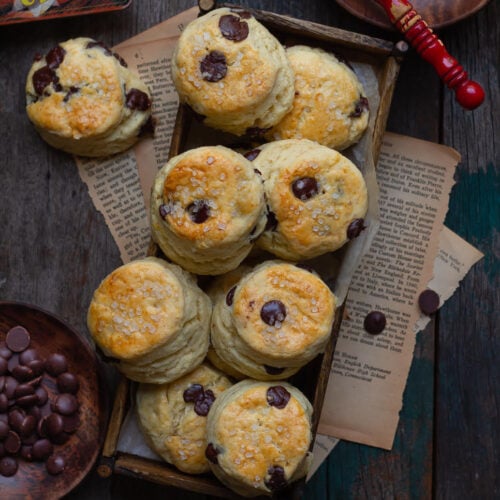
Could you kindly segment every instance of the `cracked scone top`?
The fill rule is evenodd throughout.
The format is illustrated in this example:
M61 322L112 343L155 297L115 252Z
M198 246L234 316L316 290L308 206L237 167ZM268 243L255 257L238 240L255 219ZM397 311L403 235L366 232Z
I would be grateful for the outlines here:
M238 9L221 8L210 12L191 22L182 33L172 59L172 77L181 101L190 105L203 118L206 125L240 135L250 130L266 129L277 123L291 108L294 91L293 87L294 75L283 48L276 38L248 12Z
M224 484L243 496L271 495L287 486L292 482L306 475L310 463L311 425L312 406L299 390L285 382L260 382L246 380L236 384L227 390L213 403L207 422L207 445L206 454L213 472Z
M149 446L166 461L185 473L198 474L210 471L205 454L206 444L206 420L212 404L220 394L232 385L226 376L209 365L204 363L191 372L168 384L139 384L136 396L138 420L144 436Z
M344 62L336 56L321 49L299 45L286 48L286 54L295 73L295 93L292 110L271 130L267 134L268 140L291 139L309 139L338 150L342 150L355 143L360 139L368 125L369 111L368 101L362 85L353 70Z
M27 114L44 140L54 147L76 155L89 156L103 156L123 151L135 143L143 131L149 128L151 116L151 101L149 90L139 77L127 68L124 60L104 45L89 38L81 38L66 40L50 50L45 57L37 58L30 69L26 82Z

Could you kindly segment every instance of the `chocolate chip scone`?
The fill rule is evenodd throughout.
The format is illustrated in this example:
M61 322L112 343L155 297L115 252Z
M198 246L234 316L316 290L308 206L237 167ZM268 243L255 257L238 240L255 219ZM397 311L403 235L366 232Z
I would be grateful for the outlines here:
M197 274L210 275L222 274L236 268L249 253L256 239L263 230L266 224L264 194L261 178L254 170L253 164L238 153L222 146L208 146L193 149L174 157L158 172L153 186L151 200L151 224L152 236L166 256L189 271Z
M287 48L286 53L295 74L295 94L292 110L267 134L268 140L291 139L309 139L337 150L342 150L359 141L368 125L369 107L365 92L362 85L353 70L341 59L321 49L298 45Z
M220 481L239 494L248 497L263 495L272 495L307 474L311 456L309 450L312 438L311 425L312 406L298 389L285 382L275 383L246 380L236 384L224 392L214 403L208 416L206 453L211 469Z
M149 257L128 263L116 269L104 279L94 293L88 312L87 320L89 331L102 352L114 362L119 370L132 380L149 383L167 383L191 371L202 362L208 349L211 308L210 299L198 287L193 276L177 266L153 257Z
M166 461L184 472L191 474L198 474L210 471L205 454L206 444L206 421L212 404L220 394L231 386L229 379L208 364L202 364L196 369L171 383L158 385L146 384L140 384L136 393L137 413L140 427L148 445Z
M212 11L191 22L182 33L172 58L172 77L181 101L190 105L203 119L206 125L239 135L274 126L291 109L294 91L293 87L294 75L284 49L276 38L248 12L240 9L221 8Z
M87 38L75 38L61 43L52 49L43 57L37 57L30 70L26 81L27 109L28 116L44 140L54 147L73 154L92 157L106 156L126 150L136 142L143 131L151 127L151 97L148 88L135 73L128 69L125 61L100 42Z
M324 282L317 275L289 263L277 261L268 261L259 265L251 272L247 274L223 296L220 295L215 304L212 318L211 339L212 345L219 358L225 363L240 372L258 380L281 380L289 377L324 350L330 337L336 306L336 298Z
M349 159L336 151L308 140L289 139L266 144L258 148L258 153L252 163L262 174L268 207L268 221L266 229L257 241L257 246L268 251L281 258L294 261L312 258L336 250L353 238L357 237L365 227L364 220L368 205L367 188L362 173Z

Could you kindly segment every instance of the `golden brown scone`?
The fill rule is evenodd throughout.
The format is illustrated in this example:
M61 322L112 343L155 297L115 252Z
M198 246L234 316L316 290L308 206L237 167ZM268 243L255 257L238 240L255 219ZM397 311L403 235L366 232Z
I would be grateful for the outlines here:
M284 488L294 481L306 475L311 457L309 450L312 438L311 427L312 408L309 402L299 390L287 383L256 382L249 379L236 384L224 392L214 403L208 416L207 427L207 444L206 454L212 471L224 484L239 494L248 497L263 495L270 495Z
M142 431L148 445L166 461L184 472L191 474L199 474L209 471L209 466L205 456L206 442L206 418L213 402L220 394L231 386L231 382L220 372L207 364L202 364L196 369L171 383L158 385L140 384L136 395L138 420Z
M241 155L223 146L209 146L193 149L174 157L158 172L153 186L151 200L151 224L152 236L167 257L189 271L198 274L216 275L235 269L250 251L255 240L265 227L266 222L264 213L265 207L263 187L260 176L256 174L251 163Z
M330 336L336 307L336 298L322 280L314 274L289 263L277 261L268 261L256 267L251 273L245 275L225 297L220 294L215 306L212 318L211 341L217 355L224 362L247 376L260 380L279 380L287 378L324 350Z
M179 267L154 257L149 257L128 263L116 269L104 279L94 293L88 312L87 321L91 335L105 355L115 359L118 363L117 367L130 378L141 382L164 383L179 377L193 369L202 362L208 348L211 311L210 299L198 287L193 277Z
M368 201L367 188L362 174L352 162L341 154L327 147L305 139L299 140L291 139L269 143L259 147L260 151L253 161L253 165L262 173L269 212L269 221L265 230L257 241L257 246L268 251L281 258L294 261L312 258L336 250L355 237L364 229L364 218L367 211Z
M248 12L238 9L221 8L212 11L191 22L182 33L172 58L172 77L181 101L190 105L198 114L203 116L206 125L242 136L249 129L266 129L277 123L291 108L294 91L293 86L294 76L283 47L273 35Z
M358 141L368 126L369 108L365 92L354 71L346 64L330 53L318 48L297 45L287 48L286 52L295 74L295 94L292 110L267 134L268 140L293 139L309 139L338 150L342 150Z
M81 156L104 156L123 151L135 143L151 117L151 97L148 89L138 76L128 69L124 60L101 43L88 38L76 38L63 42L48 52L46 56L34 62L29 72L26 83L27 111L29 117L44 140L56 148Z

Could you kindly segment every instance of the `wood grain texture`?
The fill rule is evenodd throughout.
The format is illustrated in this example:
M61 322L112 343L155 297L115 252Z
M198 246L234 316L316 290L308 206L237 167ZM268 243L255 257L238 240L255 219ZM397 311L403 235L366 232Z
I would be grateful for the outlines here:
M403 63L389 116L388 130L454 146L462 155L447 222L450 227L486 253L485 259L478 263L438 315L436 329L438 333L435 428L431 427L434 397L434 330L432 325L417 336L416 357L410 373L394 450L387 452L345 442L341 443L307 486L304 498L318 499L431 498L431 488L435 498L495 498L499 496L498 473L498 394L499 366L498 325L498 208L494 182L498 172L498 6L495 1L477 15L441 33L449 50L487 90L486 104L472 113L461 110L430 68L411 52ZM2 160L2 181L0 185L0 298L34 303L53 311L85 335L85 312L93 292L101 279L120 264L119 253L100 213L96 212L71 158L48 147L38 138L24 112L24 80L34 53L46 51L57 42L75 36L92 36L113 45L193 5L195 1L181 0L135 0L127 11L5 28L0 29L0 153ZM290 0L244 0L242 4L395 41L400 37L354 18L334 2ZM70 494L68 499L207 499L203 496L123 476L101 479L94 471L85 482ZM107 377L114 382L112 370Z

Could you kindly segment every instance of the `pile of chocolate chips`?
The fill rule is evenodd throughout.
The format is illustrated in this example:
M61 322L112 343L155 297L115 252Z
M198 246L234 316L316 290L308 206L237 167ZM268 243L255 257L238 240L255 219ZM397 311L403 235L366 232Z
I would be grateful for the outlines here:
M34 461L45 461L46 470L53 475L61 473L66 465L64 456L55 451L55 446L64 444L78 428L80 423L78 412L79 404L76 395L79 389L79 382L77 377L69 371L66 356L54 353L43 359L37 350L30 347L31 340L29 332L23 326L15 326L8 331L4 341L0 343L0 475L8 477L17 473L19 460Z

